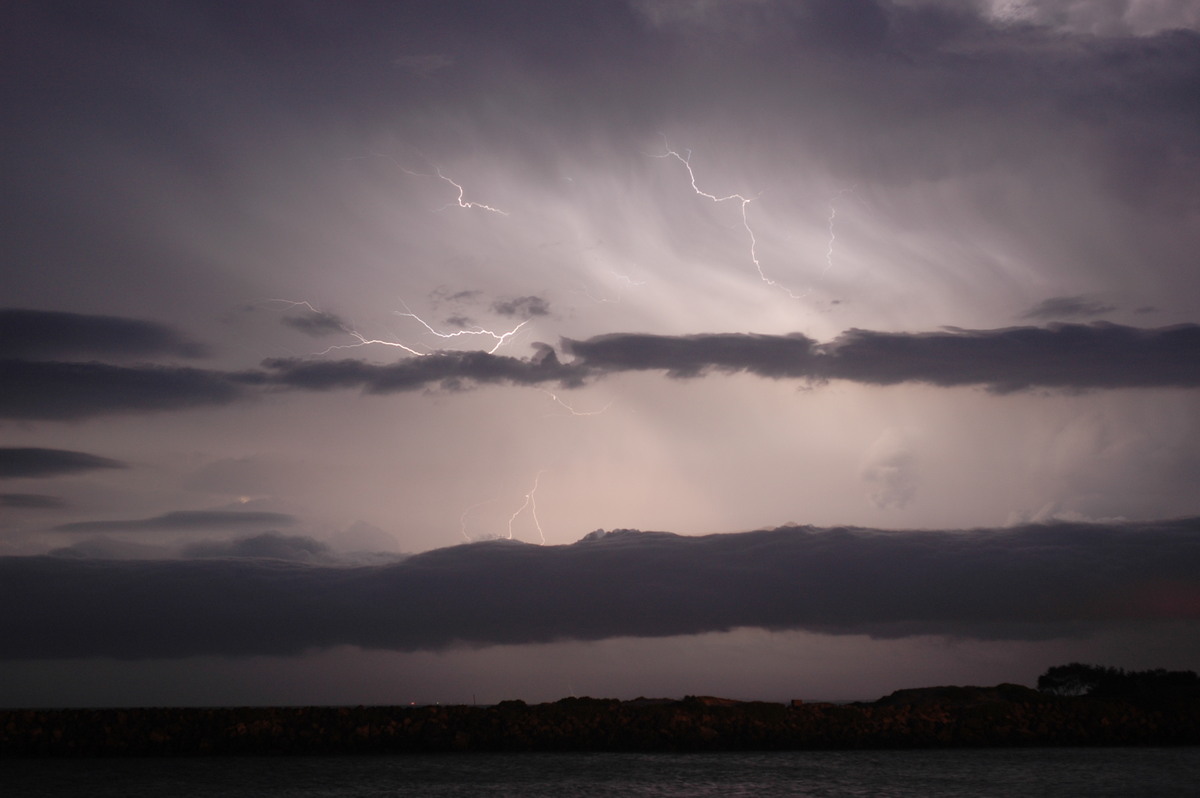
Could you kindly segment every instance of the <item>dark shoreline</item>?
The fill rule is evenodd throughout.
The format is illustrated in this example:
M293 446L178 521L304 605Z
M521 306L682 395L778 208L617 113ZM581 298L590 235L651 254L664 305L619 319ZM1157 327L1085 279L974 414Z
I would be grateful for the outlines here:
M899 691L876 702L848 704L739 702L702 696L675 700L569 698L536 706L509 700L493 706L168 708L0 710L0 757L395 754L442 752L813 750L825 749L1182 745L1200 745L1200 697L1193 693L1141 699L1052 696L1016 685L989 687L946 687Z

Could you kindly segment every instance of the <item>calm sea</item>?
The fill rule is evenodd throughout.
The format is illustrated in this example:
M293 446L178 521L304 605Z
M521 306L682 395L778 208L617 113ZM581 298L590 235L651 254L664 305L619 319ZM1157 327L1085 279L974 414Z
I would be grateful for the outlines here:
M593 796L1025 796L1194 796L1200 780L1200 748L1075 749L669 754L482 754L370 757L18 760L0 761L0 793L11 798L69 796L139 798L273 796L339 798L346 796L517 796L521 798Z

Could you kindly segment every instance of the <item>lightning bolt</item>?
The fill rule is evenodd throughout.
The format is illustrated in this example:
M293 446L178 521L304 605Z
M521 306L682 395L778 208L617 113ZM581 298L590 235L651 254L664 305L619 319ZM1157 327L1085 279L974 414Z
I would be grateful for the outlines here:
M454 202L448 203L436 210L441 211L453 206L465 209L478 209L504 216L510 216L507 212L489 205L465 200L465 190L463 186L443 173L438 165L429 162L434 169L434 174L417 172L407 168L394 157L385 153L372 153L368 156L357 156L347 160L352 160L371 157L383 158L389 161L405 174L418 177L435 177L447 183L457 190L458 194ZM428 162L427 158L422 155L424 159Z
M398 348L411 355L419 357L429 354L412 348L400 342L382 339L368 339L359 332L352 330L346 330L347 333L357 339L357 343L350 344L332 345L316 353L319 357L325 355L332 351L345 349L349 349L372 345L379 345Z
M836 214L836 200L843 195L854 192L856 185L849 188L843 189L839 191L830 199L829 204L828 230L829 236L826 257L826 265L822 273L824 275L833 267L834 244L836 239L834 225Z
M327 354L331 351L343 349L355 348L368 345L381 345L399 348L414 356L422 356L426 354L399 342L381 339L369 339L357 331L344 325L340 325L343 332L357 339L357 343L351 344L332 345L316 353L319 356ZM324 314L321 310L309 301L276 298L264 300L264 304L269 303L281 303L286 305L290 308L303 307L316 314Z
M479 335L493 338L496 342L494 346L487 351L492 354L531 321L526 319L507 332L499 333L479 327L468 329L462 329L448 333L439 332L421 318L415 314L402 302L405 311L394 311L395 315L414 319L435 336L445 339L451 339L463 336Z
M697 184L695 174L690 162L692 151L688 148L686 157L670 147L664 134L663 139L667 152L650 157L663 158L674 158L684 165L688 172L691 186L696 194L716 203L735 201L739 204L742 224L750 240L750 258L763 282L786 293L793 299L801 299L808 294L796 294L785 286L767 276L757 255L757 238L749 222L747 208L756 197L748 197L738 193L720 196L702 190Z
M556 394L546 389L539 389L553 401L567 410L574 416L592 416L601 414L607 411L612 405L612 401L608 402L605 406L598 410L590 411L581 411L577 410L571 405L562 399Z
M472 541L466 530L466 520L469 513L475 509L494 502L496 499L489 499L472 505L464 509L460 517L460 531L467 543Z
M458 196L456 200L458 207L466 209L474 209L476 208L504 216L509 216L507 212L485 204L467 201L464 200L465 192L463 186L443 174L439 167L435 166L436 176L449 184L458 190ZM451 205L449 203L438 210L443 210Z
M511 329L504 332L498 332L477 326L469 329L462 329L451 332L443 332L438 330L412 311L405 303L401 302L404 311L394 311L394 315L413 319L435 336L444 339L451 339L467 336L483 336L492 338L495 342L487 352L493 354L529 323L529 319L524 320ZM420 357L429 354L399 341L386 339L368 338L357 330L343 325L342 330L355 339L355 343L332 345L315 354L324 355L332 351L376 345L398 348L413 356ZM291 307L304 307L315 314L322 312L310 302L284 299L270 299L265 302L283 303Z
M545 535L537 516L535 496L541 476L545 470L539 470L536 475L533 486L529 492L524 496L525 501L518 510L513 513L508 522L508 539L513 540L513 525L516 520L526 509L530 510L531 517L540 537L542 546L546 543Z
M308 301L298 301L278 298L262 300L262 304L277 303L287 304L288 308L302 306L306 308L310 311L317 314L322 314L321 310Z

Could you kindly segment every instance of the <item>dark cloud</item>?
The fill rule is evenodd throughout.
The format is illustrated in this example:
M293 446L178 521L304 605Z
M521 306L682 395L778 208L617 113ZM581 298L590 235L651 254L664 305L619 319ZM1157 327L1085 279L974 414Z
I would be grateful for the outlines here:
M545 316L549 314L549 302L544 298L531 295L493 302L491 309L498 314L510 317L531 318L537 316Z
M472 289L462 290L455 292L451 292L447 289L443 288L439 288L432 292L431 296L435 301L458 302L464 302L473 301L482 296L483 292L479 290Z
M342 319L334 314L323 312L310 312L303 315L295 316L284 316L281 320L283 324L309 336L320 337L346 332L348 328Z
M126 468L125 463L112 459L77 451L29 447L0 447L0 478L42 478L99 469Z
M908 334L852 330L822 349L827 359L822 376L873 384L920 382L939 386L982 385L998 393L1035 387L1067 389L1200 386L1200 326L1188 324L1149 330L1096 322L1091 325L1060 324L1042 328L1022 327L994 330L948 330L943 332Z
M58 497L40 494L18 493L0 493L0 506L18 509L56 509L68 506L66 502Z
M245 383L256 381L255 375L163 366L123 366L100 363L42 362L9 360L0 362L0 383L6 387L0 394L0 418L54 420L80 419L116 413L174 410L231 403L245 395Z
M206 355L205 347L186 338L172 328L153 322L110 316L21 309L0 309L0 359L49 359L91 357L144 357L156 355L172 355L192 358Z
M540 344L538 353L530 359L520 359L477 351L436 352L422 357L413 357L393 364L379 365L356 360L322 361L291 359L276 359L265 361L263 365L273 372L271 380L280 385L311 390L325 390L337 388L360 388L371 393L389 393L415 390L432 386L455 389L472 384L498 384L533 385L554 381L569 385L579 383L581 375L578 369L561 364L550 347Z
M788 527L758 532L692 537L628 531L590 535L574 545L538 546L510 541L476 543L427 552L397 563L366 567L313 566L270 558L135 562L35 557L0 557L0 635L7 658L114 656L123 658L287 654L340 645L399 650L439 649L462 643L481 645L683 635L750 627L893 637L933 634L982 639L1039 639L1083 633L1125 622L1198 618L1200 604L1200 518L1145 523L1032 525L1008 529L896 532L851 528Z
M705 334L685 336L670 336L618 333L599 336L583 341L564 340L563 346L586 371L599 373L644 370L661 370L673 377L695 377L712 370L728 372L744 371L767 377L818 377L818 347L816 341L799 334L780 336L745 334Z
M1068 389L1154 387L1195 387L1200 384L1200 326L1191 324L1152 329L1097 323L979 330L947 329L935 332L905 334L854 329L823 345L803 335L707 334L676 336L619 333L563 342L563 349L575 358L564 365L550 346L538 344L535 356L523 359L474 351L442 351L383 365L354 360L271 359L264 362L265 372L224 372L156 366L128 367L94 363L0 362L0 378L13 388L0 395L0 418L71 419L120 412L164 410L230 403L246 396L250 387L266 385L311 390L354 388L381 394L435 387L457 389L479 384L535 385L553 382L569 387L609 373L658 369L675 378L696 377L709 372L745 372L774 379L843 380L880 385L915 382L941 386L979 385L1000 392L1036 387Z
M200 511L175 511L149 518L125 520L73 522L56 527L57 531L76 532L149 531L153 530L172 531L287 525L295 524L295 518L287 514L263 511L204 510Z
M263 362L273 384L308 390L360 388L373 394L409 391L435 386L454 390L476 384L535 385L553 381L569 387L613 372L659 370L675 378L694 378L710 372L744 372L773 379L842 380L879 385L913 382L946 387L976 385L1001 393L1030 388L1090 389L1105 388L1200 387L1200 326L1193 324L1151 329L1096 323L978 330L949 329L926 333L891 333L854 329L823 345L803 335L705 334L681 336L617 333L581 340L563 339L563 350L575 358L564 365L549 346L540 345L534 358L520 359L481 352L438 352L385 365L356 360L329 361L276 359Z
M156 544L103 537L95 537L78 541L70 545L51 550L47 556L80 559L132 560L165 559L171 557L173 553L169 548Z
M1102 315L1116 310L1115 306L1092 300L1082 296L1064 296L1049 298L1039 303L1023 314L1021 318L1033 319L1042 321L1069 318L1089 317Z
M1067 324L987 330L950 329L927 333L892 333L852 329L830 343L819 345L804 336L720 335L667 336L615 334L580 341L564 340L564 349L577 357L571 365L586 374L632 370L663 370L674 377L694 377L709 371L744 372L775 378L840 379L879 385L917 382L940 386L979 385L1000 392L1036 387L1072 389L1146 387L1200 387L1200 326L1191 324L1152 329L1097 323L1089 325Z
M301 562L331 562L335 560L332 550L327 544L306 536L291 536L272 531L261 534L228 541L206 541L189 544L183 548L182 555L186 558L261 558Z

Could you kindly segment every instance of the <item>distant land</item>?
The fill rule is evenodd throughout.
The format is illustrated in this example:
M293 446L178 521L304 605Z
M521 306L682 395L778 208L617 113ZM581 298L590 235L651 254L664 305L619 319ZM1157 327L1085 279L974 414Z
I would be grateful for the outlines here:
M309 707L178 708L0 710L0 757L381 754L448 752L599 751L706 751L970 747L1200 745L1200 693L1192 688L1140 695L1069 695L1012 684L991 687L951 686L900 690L871 703L744 702L711 697L630 700L573 698L535 705L509 700L496 705Z

